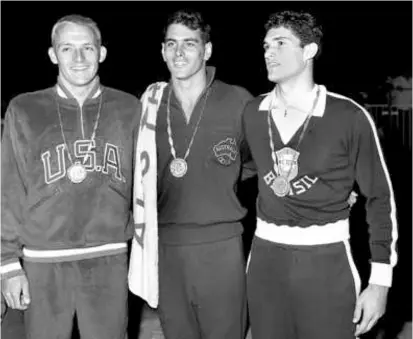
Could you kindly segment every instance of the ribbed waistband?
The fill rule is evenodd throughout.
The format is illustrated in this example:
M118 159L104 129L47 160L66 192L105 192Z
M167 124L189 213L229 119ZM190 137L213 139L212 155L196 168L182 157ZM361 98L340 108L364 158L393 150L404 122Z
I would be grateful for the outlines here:
M54 262L73 261L77 260L88 259L110 255L113 255L123 253L127 251L127 243L112 243L102 245L84 248L61 249L57 250L42 250L23 248L23 259L27 261L34 262Z
M328 223L324 225L312 225L308 227L303 227L283 225L278 225L270 223L258 218L255 234L259 238L273 242L290 245L317 245L335 243L350 239L349 227L349 223L348 219L339 220L333 223Z
M241 222L234 222L232 223L223 223L207 225L185 224L170 224L168 225L164 224L159 226L159 240L161 244L172 245L189 245L212 242L228 239L242 234L243 228Z

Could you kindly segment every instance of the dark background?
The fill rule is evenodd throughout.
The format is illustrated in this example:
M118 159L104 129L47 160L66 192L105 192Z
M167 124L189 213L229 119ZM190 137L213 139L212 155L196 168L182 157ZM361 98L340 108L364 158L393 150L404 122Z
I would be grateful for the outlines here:
M212 27L213 54L209 64L217 66L218 76L224 81L244 86L255 95L266 91L273 86L267 81L263 58L264 25L269 13L286 8L310 10L320 18L325 32L325 41L322 55L316 65L315 75L317 82L327 85L329 90L348 95L380 86L388 76L403 71L411 74L412 62L412 2L283 2L279 1L259 2L162 2L158 1L144 2L91 2L77 1L41 2L1 1L1 39L2 51L1 55L2 99L8 102L10 98L22 92L33 91L52 85L56 82L57 68L50 62L47 52L50 42L51 29L56 20L64 15L76 13L92 17L98 24L102 32L103 42L108 49L108 57L101 66L100 73L103 83L138 95L153 81L167 78L168 74L160 53L163 27L167 13L183 7L190 6L202 11Z
M217 67L217 76L223 81L243 86L255 95L268 91L274 86L267 81L263 55L262 42L265 34L263 26L269 14L282 9L298 9L309 10L318 16L324 28L325 36L322 54L315 67L315 81L326 85L329 90L356 98L360 91L375 92L382 87L388 77L403 74L412 74L412 2L355 2L283 2L279 1L259 2L100 2L64 1L54 2L21 2L1 1L1 82L2 116L10 99L20 93L38 90L56 84L57 68L50 61L47 53L52 26L60 17L70 14L79 14L92 17L97 23L102 32L103 43L108 49L108 56L99 71L103 85L117 88L139 96L151 82L168 79L168 72L161 58L162 31L167 13L188 6L200 10L212 27L213 54L209 64ZM392 129L382 140L386 158L395 190L399 225L399 263L394 270L394 285L390 292L388 310L379 327L387 329L385 338L393 338L405 321L412 321L412 262L411 258L412 228L412 170L411 146L398 142L399 131ZM364 199L360 197L352 212L351 221L353 251L365 285L368 279L369 269L368 234L365 222ZM245 204L254 210L255 182L251 181L241 187L240 195ZM254 213L250 212L245 221L245 242L247 251L254 229ZM131 312L139 312L140 303L132 297ZM130 326L133 334L139 324L136 322Z

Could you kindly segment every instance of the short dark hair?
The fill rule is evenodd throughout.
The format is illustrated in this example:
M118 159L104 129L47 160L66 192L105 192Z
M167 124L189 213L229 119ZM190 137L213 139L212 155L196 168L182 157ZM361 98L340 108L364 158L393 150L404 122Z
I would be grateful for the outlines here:
M95 21L88 17L83 16L75 14L71 14L73 15L68 15L61 18L56 22L52 29L51 39L53 47L55 45L56 37L60 28L68 23L72 23L87 27L91 29L95 37L98 46L102 45L101 44L101 33Z
M211 29L210 25L206 23L201 13L197 11L190 9L183 9L175 12L170 15L167 20L166 25L164 28L164 38L170 25L175 24L181 24L187 27L192 30L197 30L199 29L201 33L201 37L204 44L210 42L210 33Z
M280 11L282 12L277 12L270 15L265 25L266 32L273 28L284 27L291 30L299 39L302 47L308 44L312 43L316 43L318 46L318 51L316 57L320 56L321 50L321 45L322 41L323 33L321 25L317 22L315 17L311 14L307 12L287 11Z

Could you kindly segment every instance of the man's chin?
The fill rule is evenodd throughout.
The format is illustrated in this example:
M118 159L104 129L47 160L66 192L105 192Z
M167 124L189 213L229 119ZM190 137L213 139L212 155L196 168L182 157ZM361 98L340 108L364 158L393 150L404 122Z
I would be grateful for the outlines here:
M186 73L188 72L180 71L175 71L172 73L175 78L181 80L185 80L189 78L190 78L191 74Z
M90 79L90 78L80 79L76 79L71 83L74 85L78 87L86 87L93 83L96 78L95 76L94 78Z

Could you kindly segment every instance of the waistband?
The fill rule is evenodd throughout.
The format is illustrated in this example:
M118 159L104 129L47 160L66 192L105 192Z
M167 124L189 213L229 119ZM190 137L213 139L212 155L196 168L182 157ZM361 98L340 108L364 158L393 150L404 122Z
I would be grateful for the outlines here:
M56 262L71 261L95 258L109 255L113 255L123 253L127 251L127 243L111 243L102 245L84 248L61 249L57 250L42 250L23 248L23 258L25 261L36 262Z
M159 243L167 245L191 245L225 240L242 234L243 231L242 222L234 222L232 223L222 223L206 225L188 224L166 224L160 225L158 229L159 235Z
M328 223L324 225L313 225L304 228L296 226L280 225L269 223L259 218L258 217L255 235L259 238L273 242L290 245L317 245L334 243L344 241L350 239L349 227L349 223L348 219L339 220L333 223Z

